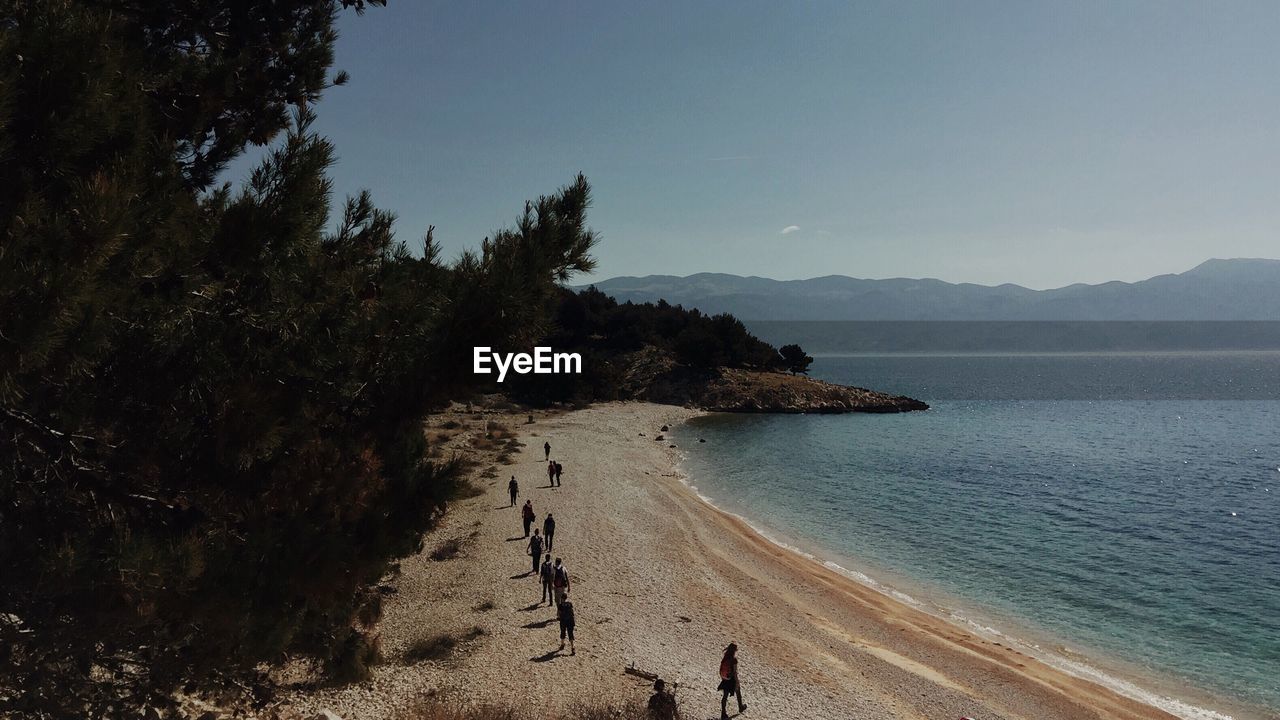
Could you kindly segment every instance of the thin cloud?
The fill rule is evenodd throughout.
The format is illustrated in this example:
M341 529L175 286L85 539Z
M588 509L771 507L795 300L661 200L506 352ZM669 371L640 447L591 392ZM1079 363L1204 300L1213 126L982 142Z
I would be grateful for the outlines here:
M730 155L726 156L722 156L709 158L709 160L713 162L732 161L742 161L758 159L761 156L753 155Z
M794 225L790 225L785 227L780 231L779 235L788 235L799 231L801 227Z

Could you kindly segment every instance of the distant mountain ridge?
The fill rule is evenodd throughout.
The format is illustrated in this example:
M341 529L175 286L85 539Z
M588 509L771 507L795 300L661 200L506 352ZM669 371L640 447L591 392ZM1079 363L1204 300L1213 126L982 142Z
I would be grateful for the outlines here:
M656 302L660 299L713 314L728 312L744 320L850 320L873 321L945 320L1071 320L1094 321L1127 320L1280 320L1280 259L1211 259L1183 273L1161 275L1133 283L1116 281L1093 285L1079 284L1048 290L1034 290L1014 284L988 286L931 279L861 279L836 275L788 281L705 272L685 277L671 276L615 277L593 285L620 302Z

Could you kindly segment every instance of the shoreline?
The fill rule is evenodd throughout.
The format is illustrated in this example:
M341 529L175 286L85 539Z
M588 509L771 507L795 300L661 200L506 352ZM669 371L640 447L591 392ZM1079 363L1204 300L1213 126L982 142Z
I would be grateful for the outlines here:
M725 506L700 490L693 475L685 466L686 454L677 465L682 484L700 502L740 523L764 540L804 560L832 571L893 601L985 638L990 642L1016 648L1053 669L1084 681L1095 683L1108 690L1183 720L1267 720L1266 709L1240 706L1196 687L1193 700L1163 692L1163 688L1177 684L1175 680L1144 673L1126 661L1107 656L1105 652L1090 648L1078 653L1067 647L1065 639L1035 628L1034 621L1004 618L994 620L984 616L981 607L965 606L964 601L942 602L937 591L905 576L868 568L858 560L821 546L815 542L796 539L777 529ZM1216 703L1231 705L1228 711L1204 706ZM886 574L892 577L887 583L881 579ZM679 429L688 430L687 420ZM1062 649L1045 649L1048 644ZM708 412L694 417L716 414Z
M465 705L530 703L546 718L583 703L644 703L650 684L622 672L629 664L680 683L681 712L692 719L718 714L719 696L714 690L720 651L730 640L740 644L748 717L787 720L854 718L861 720L972 718L976 720L1171 720L1174 715L1044 664L1026 653L914 607L765 538L747 522L702 500L679 471L681 452L660 430L705 413L678 407L631 402L604 404L563 414L542 414L530 425L517 413L490 413L487 420L507 423L524 444L505 466L493 465L481 475L479 496L457 502L419 554L405 559L387 597L381 631L385 659L366 681L334 689L300 683L286 701L306 719L325 707L347 720L413 717L410 709L428 697ZM559 521L555 547L574 576L573 597L578 613L578 653L558 652L554 609L541 604L520 535L517 508L509 507L505 479L514 474L540 517L550 509ZM410 650L440 632L458 638L458 647L443 657L416 658ZM563 488L547 487L541 446L545 439L566 469ZM456 558L433 562L432 549L452 540L464 547Z

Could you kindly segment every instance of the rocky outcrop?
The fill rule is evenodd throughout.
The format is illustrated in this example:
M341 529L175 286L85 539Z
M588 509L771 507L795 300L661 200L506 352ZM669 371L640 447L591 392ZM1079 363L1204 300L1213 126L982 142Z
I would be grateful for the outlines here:
M630 359L621 389L627 398L722 412L795 413L894 413L928 409L928 405L919 400L782 373L729 368L699 369L678 365L658 351L651 348L637 353Z

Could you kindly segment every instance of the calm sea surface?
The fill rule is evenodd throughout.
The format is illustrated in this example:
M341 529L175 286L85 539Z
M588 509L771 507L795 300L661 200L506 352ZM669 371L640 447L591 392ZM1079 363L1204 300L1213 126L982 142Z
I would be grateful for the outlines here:
M1237 715L1280 715L1280 352L1083 355L826 356L816 359L811 375L832 381L906 394L932 404L928 412L886 416L713 416L696 420L680 434L690 481L716 504L746 517L765 530L919 599L932 609L1006 632L1066 662L1083 662L1152 690ZM1185 717L1200 717L1193 709L1179 708Z

